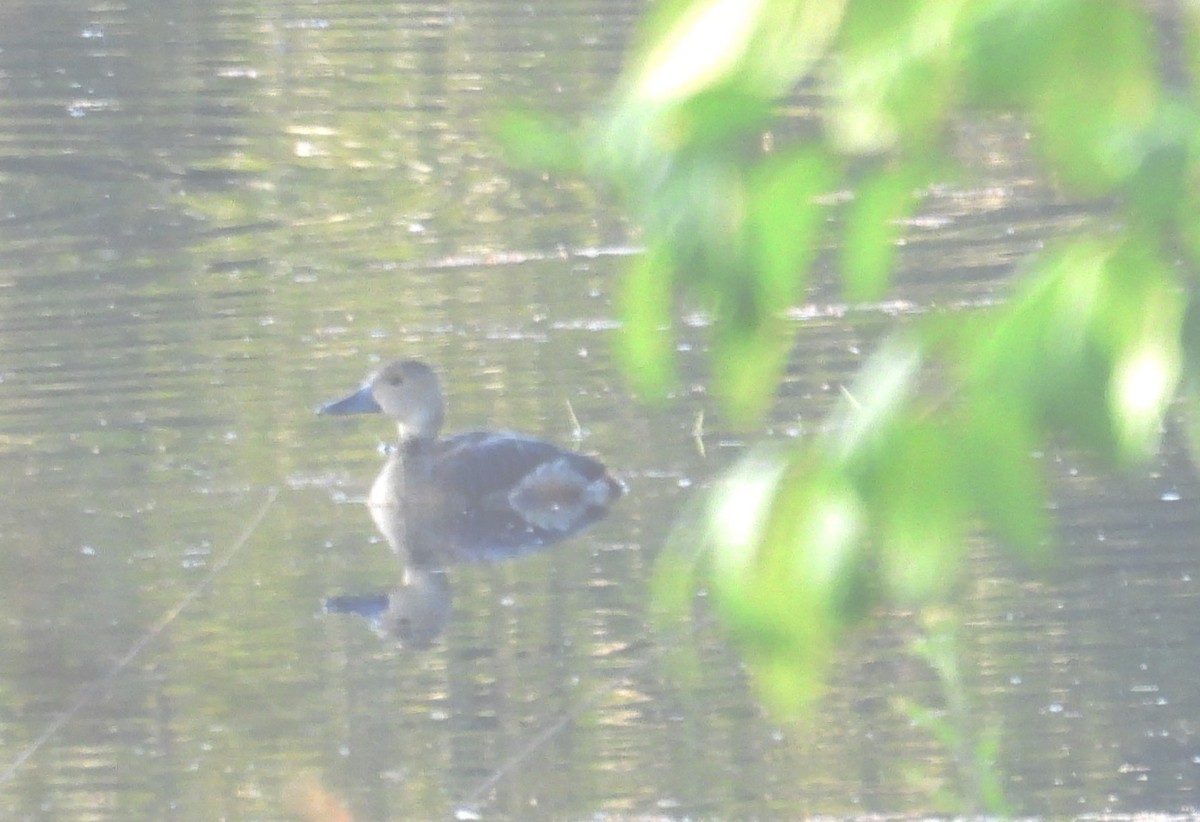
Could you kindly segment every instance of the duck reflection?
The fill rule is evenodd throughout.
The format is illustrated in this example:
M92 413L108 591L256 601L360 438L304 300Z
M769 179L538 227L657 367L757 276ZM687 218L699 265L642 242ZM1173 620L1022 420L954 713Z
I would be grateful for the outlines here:
M597 459L561 449L547 441L511 433L475 431L439 440L445 405L437 375L421 362L406 360L391 363L372 374L358 392L320 408L322 414L383 413L397 422L399 436L370 492L367 503L372 519L402 564L399 587L386 594L340 596L326 600L327 611L362 615L379 632L412 647L427 647L443 630L450 614L451 593L446 568L457 563L500 561L548 546L573 534L604 516L625 489Z
M452 598L449 580L445 570L422 569L418 566L406 565L403 569L400 584L390 592L366 594L347 594L326 598L324 605L326 613L352 614L363 617L380 638L395 640L402 646L417 649L427 649L444 630L451 612Z

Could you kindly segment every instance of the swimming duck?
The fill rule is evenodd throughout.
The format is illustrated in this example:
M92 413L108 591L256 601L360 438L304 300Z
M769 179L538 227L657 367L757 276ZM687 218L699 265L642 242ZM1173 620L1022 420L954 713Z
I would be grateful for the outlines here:
M396 421L399 437L371 491L367 502L380 530L396 529L398 522L411 531L419 519L421 531L436 530L439 538L419 540L450 543L454 561L496 559L555 542L598 520L624 491L624 485L612 477L600 461L532 437L512 433L473 431L438 440L444 417L444 399L437 375L426 365L413 359L392 362L372 374L357 392L319 408L321 414L383 413Z

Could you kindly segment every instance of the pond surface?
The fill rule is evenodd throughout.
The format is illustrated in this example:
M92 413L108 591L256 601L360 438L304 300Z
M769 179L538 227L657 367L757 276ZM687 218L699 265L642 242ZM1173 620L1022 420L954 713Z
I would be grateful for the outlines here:
M727 429L705 394L704 317L682 317L681 360L689 390L663 411L637 404L610 359L614 288L638 236L607 200L585 184L509 169L486 134L490 117L517 103L572 117L604 98L643 2L252 2L8 0L0 8L0 755L0 816L7 819L320 819L697 817L760 818L947 811L954 770L948 752L907 721L899 701L938 702L933 674L906 650L918 629L911 614L884 613L847 647L820 711L801 724L777 724L758 708L736 656L714 628L689 637L701 664L690 673L667 656L647 595L655 559L678 512L750 443ZM1047 452L1065 549L1050 576L1034 579L980 543L963 614L963 662L980 723L1002 728L1001 765L1013 807L1026 814L1185 812L1200 806L1200 622L1197 485L1190 462L1170 435L1163 459L1137 476L1100 480L1069 453ZM629 488L609 516L566 542L511 562L454 566L446 575L454 609L429 649L402 647L355 616L325 612L328 598L388 592L398 564L362 503L394 429L383 418L317 418L313 409L356 385L379 362L403 355L434 363L447 386L449 429L514 428L601 456ZM1001 122L963 128L963 150L978 179L931 193L925 215L910 226L893 301L877 306L842 306L829 273L793 311L798 344L765 437L804 437L816 428L883 330L907 316L941 308L966 311L1002 298L1015 261L1086 216L1045 193L1024 157L1020 128Z

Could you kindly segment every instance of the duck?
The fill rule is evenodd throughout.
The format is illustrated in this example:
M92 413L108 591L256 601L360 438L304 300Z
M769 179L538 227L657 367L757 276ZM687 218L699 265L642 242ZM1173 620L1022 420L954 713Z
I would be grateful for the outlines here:
M407 359L390 362L369 375L358 390L317 409L323 415L380 413L394 420L399 435L366 501L376 524L393 545L420 543L422 554L441 553L451 561L492 561L552 544L601 519L627 489L600 460L531 436L504 431L470 431L439 439L445 415L445 402L439 378L432 368L419 360ZM400 528L407 530L407 535L387 534Z

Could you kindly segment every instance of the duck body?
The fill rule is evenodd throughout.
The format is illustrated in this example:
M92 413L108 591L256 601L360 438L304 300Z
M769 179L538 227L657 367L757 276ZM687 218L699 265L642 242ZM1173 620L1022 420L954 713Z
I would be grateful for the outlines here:
M396 361L375 372L356 393L319 409L325 414L384 413L396 420L400 434L367 499L377 525L404 523L410 542L435 547L452 561L495 561L549 545L575 533L603 517L625 490L598 459L563 449L545 440L508 432L473 431L438 440L445 407L436 375L420 361Z

